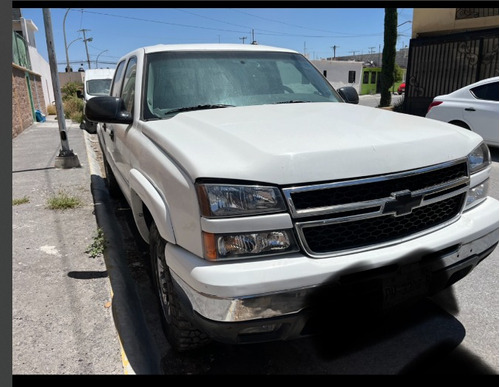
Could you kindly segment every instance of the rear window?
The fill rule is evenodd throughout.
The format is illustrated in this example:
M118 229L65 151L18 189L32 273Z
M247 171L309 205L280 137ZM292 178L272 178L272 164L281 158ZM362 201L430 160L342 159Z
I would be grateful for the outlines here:
M486 84L472 88L471 92L477 99L493 101L499 101L499 82L493 82L495 83Z

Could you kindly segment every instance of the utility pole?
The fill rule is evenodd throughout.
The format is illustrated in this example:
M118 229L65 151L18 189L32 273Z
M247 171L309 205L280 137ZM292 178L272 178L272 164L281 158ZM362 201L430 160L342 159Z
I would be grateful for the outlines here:
M48 52L50 67L56 106L61 143L61 149L59 154L56 158L55 163L55 168L72 168L81 166L78 159L77 155L70 149L67 137L64 112L62 101L60 85L57 67L57 61L55 51L51 18L50 9L46 8L43 8L43 14L46 37L47 48Z
M244 43L246 41L244 40L248 38L246 37L240 37L239 39L243 41L243 45Z
M92 37L91 37L87 39L85 33L87 31L91 31L87 29L82 29L78 31L84 32L83 33L84 40L86 51L88 66L88 68L91 69L91 65L89 57L88 49L87 45L87 41L91 41L93 40Z
M334 53L333 57L333 60L337 59L336 58L336 49L340 47L335 45L331 47L333 50L333 55Z
M257 41L255 39L254 33L254 29L252 29L252 43L250 44L255 45L257 45Z

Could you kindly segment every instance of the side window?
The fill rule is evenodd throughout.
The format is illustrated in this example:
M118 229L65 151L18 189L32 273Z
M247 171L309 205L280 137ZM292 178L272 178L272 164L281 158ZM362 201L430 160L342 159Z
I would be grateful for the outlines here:
M122 81L122 76L125 64L125 61L121 61L118 65L115 72L112 89L110 95L114 97L119 97Z
M137 58L133 56L129 61L123 79L123 86L121 94L121 98L124 100L125 106L127 111L131 113L133 112L134 99L135 93L135 82L136 78Z
M477 98L482 100L499 101L499 86L498 82L494 82L496 83L487 84L480 86L471 89L471 93Z

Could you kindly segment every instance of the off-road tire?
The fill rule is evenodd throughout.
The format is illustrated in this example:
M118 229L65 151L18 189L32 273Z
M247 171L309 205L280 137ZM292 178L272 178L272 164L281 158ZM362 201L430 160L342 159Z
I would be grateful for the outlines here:
M165 251L166 241L161 237L155 224L153 223L150 229L149 239L150 251L152 281L155 288L159 303L162 327L168 341L176 351L183 352L194 350L206 345L211 341L206 334L195 327L187 318L181 307L179 297L175 289L171 275L170 270L166 264L164 252Z

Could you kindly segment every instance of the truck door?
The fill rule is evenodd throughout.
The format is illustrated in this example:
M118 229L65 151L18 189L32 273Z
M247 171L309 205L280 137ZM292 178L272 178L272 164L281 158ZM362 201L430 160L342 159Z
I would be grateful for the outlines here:
M122 186L128 187L129 181L128 175L131 167L124 160L130 160L131 155L123 153L129 151L124 144L129 133L132 129L133 125L124 124L108 123L104 132L104 136L107 149L107 153L111 159L109 161L116 178ZM126 64L123 77L117 84L113 86L112 95L123 99L126 110L133 115L136 79L137 57L131 57ZM119 71L124 71L122 66ZM119 66L126 63L122 62ZM125 189L125 195L128 190Z
M119 181L122 180L118 173L114 157L115 155L115 142L113 141L114 133L114 124L106 123L102 123L101 126L102 130L98 130L99 140L107 161L113 172ZM119 97L121 92L121 87L123 79L123 74L126 62L122 61L117 65L116 70L112 84L111 88L110 95L114 97Z

